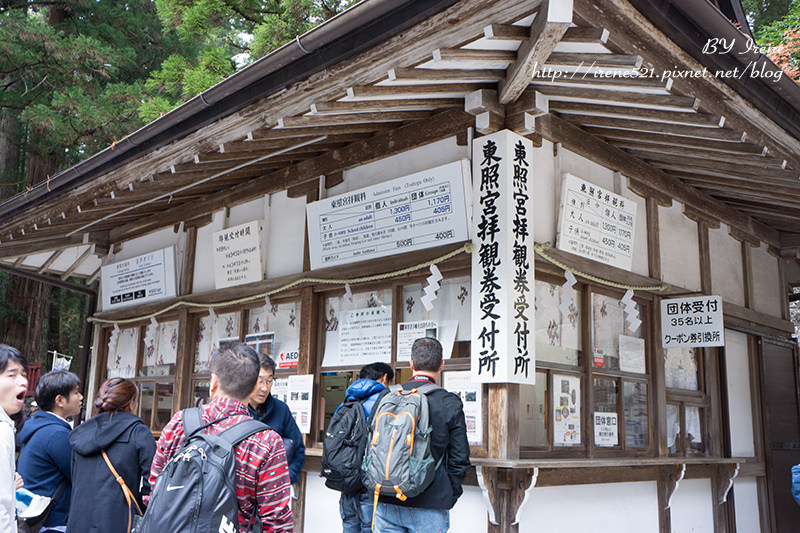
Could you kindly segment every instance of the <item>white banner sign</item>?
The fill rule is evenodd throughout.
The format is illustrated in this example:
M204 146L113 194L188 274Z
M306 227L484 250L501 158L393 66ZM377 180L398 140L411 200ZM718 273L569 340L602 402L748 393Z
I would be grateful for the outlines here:
M557 245L558 249L626 270L631 270L633 253L634 226L637 204L633 201L569 174L564 175Z
M163 299L176 296L175 270L174 263L174 251L173 247L166 248L101 267L101 279L103 310L114 309Z
M473 242L476 249L472 256L472 353L471 368L473 380L478 383L507 383L535 384L534 331L534 287L532 141L507 130L473 140L474 213Z
M261 230L259 221L252 221L247 223L212 233L213 245L213 254L215 277L215 285L217 289L259 281L263 279L262 255L261 246Z
M314 202L307 206L311 269L355 262L468 240L467 215L463 182L469 179L468 164L459 161L341 195Z
M661 301L661 315L662 347L667 348L682 348L724 346L724 325L722 300L720 296L697 296L695 297L670 299Z

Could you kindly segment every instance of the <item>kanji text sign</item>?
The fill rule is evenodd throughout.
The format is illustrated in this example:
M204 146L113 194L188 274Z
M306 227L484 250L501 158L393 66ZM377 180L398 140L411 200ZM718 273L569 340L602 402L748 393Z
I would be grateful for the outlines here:
M312 269L361 261L464 241L468 238L467 213L464 190L464 181L470 175L466 162L458 161L428 170L308 204L307 208L310 255Z
M176 296L176 291L174 257L174 247L168 247L122 261L117 262L101 267L101 279L103 310L114 309L130 305L135 305Z
M564 174L559 229L557 237L557 248L562 250L626 270L631 270L632 264L635 220L637 208L637 204L604 188L585 181L570 174Z
M259 221L252 221L237 226L212 233L213 245L213 256L215 271L215 287L219 289L263 280L261 237L261 230Z
M722 300L720 296L698 296L694 297L661 300L661 314L662 346L668 348L724 346L724 325Z

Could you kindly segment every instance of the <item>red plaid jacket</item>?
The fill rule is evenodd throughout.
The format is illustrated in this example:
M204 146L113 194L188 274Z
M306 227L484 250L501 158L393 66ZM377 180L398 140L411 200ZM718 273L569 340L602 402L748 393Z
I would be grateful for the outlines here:
M288 466L282 440L272 429L254 434L236 446L236 490L239 506L240 529L244 530L250 521L254 506L257 501L258 513L264 532L293 532L293 517L290 506L290 484ZM161 433L150 472L150 485L155 486L155 479L180 446L185 437L181 412L177 412ZM238 401L228 398L217 398L202 408L203 424L230 415L229 417L207 428L206 432L217 434L243 420L251 418L245 405ZM146 505L150 495L144 497Z

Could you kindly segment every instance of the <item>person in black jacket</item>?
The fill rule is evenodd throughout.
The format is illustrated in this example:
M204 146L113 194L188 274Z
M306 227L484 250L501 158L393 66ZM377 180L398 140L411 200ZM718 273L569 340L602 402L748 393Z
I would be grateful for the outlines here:
M143 512L142 495L150 492L149 476L151 463L156 450L156 442L150 430L136 414L138 406L138 390L135 384L123 378L112 378L103 383L95 401L98 414L73 430L69 439L73 448L71 469L72 473L72 498L67 527L67 533L129 533L129 512L138 513L135 502L128 503L122 487L116 480L101 451L105 452L114 469L120 476Z
M431 454L436 463L443 455L444 459L436 471L433 481L421 494L403 501L382 495L376 508L374 526L374 533L441 533L449 530L449 512L463 492L462 484L470 465L470 453L462 402L458 396L443 389L437 389L427 394L431 427ZM427 383L436 383L440 380L443 364L441 344L434 338L419 338L413 343L410 364L413 375L410 381L402 386L406 391Z

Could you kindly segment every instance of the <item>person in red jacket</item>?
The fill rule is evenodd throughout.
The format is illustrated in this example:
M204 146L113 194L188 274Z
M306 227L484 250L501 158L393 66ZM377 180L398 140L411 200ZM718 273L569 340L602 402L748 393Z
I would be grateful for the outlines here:
M236 492L238 501L240 529L244 532L255 512L260 521L264 532L284 532L289 533L293 531L293 517L290 505L290 483L288 466L282 440L275 431L268 429L250 436L235 447L236 459ZM202 407L202 419L204 424L217 421L206 429L207 433L217 434L238 423L251 417L246 406L248 398L256 383L259 371L259 362L255 349L242 343L234 343L222 349L216 348L211 358L210 402ZM150 472L150 485L155 486L156 477L179 448L185 437L181 412L177 412L162 431Z

